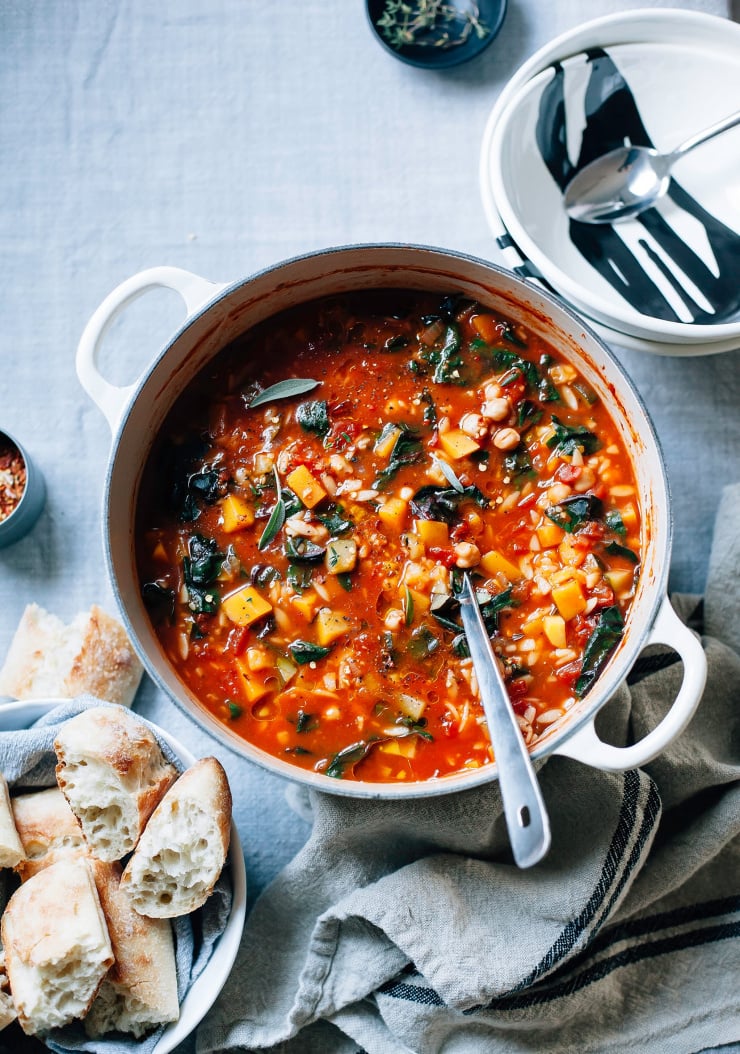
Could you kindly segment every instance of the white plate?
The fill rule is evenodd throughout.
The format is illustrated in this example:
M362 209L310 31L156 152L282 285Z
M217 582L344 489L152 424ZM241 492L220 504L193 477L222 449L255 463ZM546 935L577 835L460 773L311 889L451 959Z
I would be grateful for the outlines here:
M687 135L740 106L740 26L716 17L686 11L652 10L602 18L564 35L536 53L510 80L489 117L481 154L481 192L489 222L496 236L509 231L519 251L569 303L601 325L617 331L622 345L665 354L706 354L740 346L740 303L733 275L722 290L706 271L702 279L718 310L701 296L637 219L606 229L608 237L618 237L617 249L635 269L636 277L646 272L654 281L662 306L656 311L643 303L631 304L599 271L571 241L569 222L563 210L561 189L545 163L537 139L540 106L549 103L551 120L557 100L553 87L556 77L565 87L567 130L565 145L569 157L577 159L584 122L584 95L590 80L594 91L593 64L585 53L602 46L629 83L647 131L659 148L671 148ZM677 181L709 211L734 231L740 231L740 128L687 156L676 170ZM699 221L668 200L658 207L692 251L716 272L716 262ZM682 282L711 320L691 321L692 311L675 289ZM624 97L613 96L607 127L624 120ZM740 253L740 234L730 235L736 246L724 255L734 263ZM681 321L657 317L670 304ZM601 76L601 91L607 96L615 87ZM548 120L541 121L540 142L550 142L541 132Z
M216 1000L232 969L241 940L246 914L246 874L242 849L236 826L232 821L228 864L230 868L233 892L231 910L224 930L214 947L207 965L188 990L180 1006L180 1019L167 1027L157 1043L152 1054L168 1054L192 1033ZM49 711L69 701L64 699L0 703L0 731L14 731L28 728ZM152 725L187 768L197 760L184 746L161 727Z

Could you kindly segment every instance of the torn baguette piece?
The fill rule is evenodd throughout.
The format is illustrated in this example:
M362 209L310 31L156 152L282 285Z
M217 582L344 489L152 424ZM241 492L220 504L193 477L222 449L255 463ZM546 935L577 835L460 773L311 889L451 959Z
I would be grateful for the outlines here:
M0 1032L14 1021L17 1017L14 1003L9 989L4 950L0 947Z
M59 861L34 876L18 888L7 905L0 925L11 991L22 1030L28 1034L43 1034L86 1014L98 989L114 960L113 953L90 864L84 859L78 857Z
M121 869L119 864L93 861L95 881L107 924L115 961L97 994L84 1021L85 1032L93 1039L115 1030L132 1034L138 1039L154 1028L178 1020L179 1010L174 945L169 919L144 918L134 910L127 894L120 887Z
M153 813L123 874L121 886L130 896L134 910L151 918L170 918L189 913L202 906L212 891L224 865L229 846L232 800L227 777L220 763L213 756L200 760L179 777Z
M109 702L130 706L138 688L143 670L122 625L94 604L88 612L78 614L69 625L35 604L29 604L25 609L0 672L0 694L22 699L53 697L71 698L87 693Z
M15 869L23 882L52 864L67 856L87 856L88 850L80 825L61 791L56 786L42 790L31 792L13 797L11 803L14 820L23 849L22 857Z
M15 824L11 805L8 785L4 775L0 774L0 868L15 868L24 857L24 849Z
M54 745L58 761L56 772L58 784L80 824L86 841L94 855L106 862L119 860L133 850L152 812L177 777L177 770L164 757L156 738L149 728L125 708L93 707L66 721L59 730Z

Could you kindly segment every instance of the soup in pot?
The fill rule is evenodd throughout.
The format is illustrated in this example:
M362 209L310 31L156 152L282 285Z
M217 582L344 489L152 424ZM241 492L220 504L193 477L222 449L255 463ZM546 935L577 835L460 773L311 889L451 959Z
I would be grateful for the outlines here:
M179 676L206 709L237 734L273 756L338 779L372 781L425 780L489 764L493 757L455 594L463 568L473 574L479 602L524 739L530 746L590 689L621 637L640 567L641 521L634 470L614 421L575 367L533 332L464 297L378 289L311 302L262 322L219 354L193 381L169 414L148 459L137 503L136 559L142 594L158 639Z

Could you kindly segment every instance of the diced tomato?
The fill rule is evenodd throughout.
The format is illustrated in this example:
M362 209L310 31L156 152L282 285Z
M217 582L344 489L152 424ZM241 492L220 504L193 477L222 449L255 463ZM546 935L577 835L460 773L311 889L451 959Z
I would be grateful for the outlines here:
M568 484L575 482L582 474L582 467L566 463L562 463L559 467L555 474L557 479Z
M226 650L236 657L242 655L246 648L249 637L249 631L248 627L235 627L229 634L227 641L227 646Z
M527 694L528 686L528 682L520 678L517 678L507 683L507 691L511 700L522 697Z
M582 665L581 660L576 660L563 666L556 670L555 675L560 681L570 687L574 685L580 675Z
M614 591L605 581L597 584L594 588L589 591L589 596L597 601L594 610L604 607L613 605L615 600Z
M430 558L441 563L448 569L454 566L456 562L456 555L453 549L445 547L430 547L427 551Z
M511 689L512 685L508 685L512 709L516 715L523 716L526 711L529 704L527 700L523 698L511 698Z
M460 521L450 532L451 541L458 542L470 536L470 525L465 521Z

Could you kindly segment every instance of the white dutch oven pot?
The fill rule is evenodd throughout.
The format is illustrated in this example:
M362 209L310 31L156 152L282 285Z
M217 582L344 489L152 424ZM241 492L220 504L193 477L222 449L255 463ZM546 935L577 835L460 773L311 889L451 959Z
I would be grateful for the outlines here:
M537 332L575 365L610 410L635 465L645 536L642 570L623 639L591 690L533 746L533 759L557 753L601 769L615 771L642 765L657 755L686 727L698 704L706 679L706 660L699 641L676 617L666 596L672 529L667 480L657 440L642 401L611 353L583 321L547 293L489 263L456 253L422 247L379 245L333 249L290 260L234 284L218 285L172 266L146 270L119 285L98 308L85 329L77 353L77 373L84 388L106 416L114 436L105 486L103 520L105 551L111 578L127 629L144 664L153 679L208 732L240 754L278 774L325 791L362 797L399 798L433 795L475 786L497 777L494 765L416 784L378 784L339 781L318 773L305 771L268 754L235 735L204 708L178 677L160 648L141 599L134 558L135 509L141 474L155 437L173 403L205 364L236 337L274 313L315 298L350 290L391 287L463 293ZM677 650L683 662L683 684L670 710L654 730L633 746L618 747L601 742L594 728L594 717L620 684L644 647L661 642ZM186 305L183 325L138 381L127 387L113 386L97 369L97 356L108 326L128 303L158 286L177 291Z

